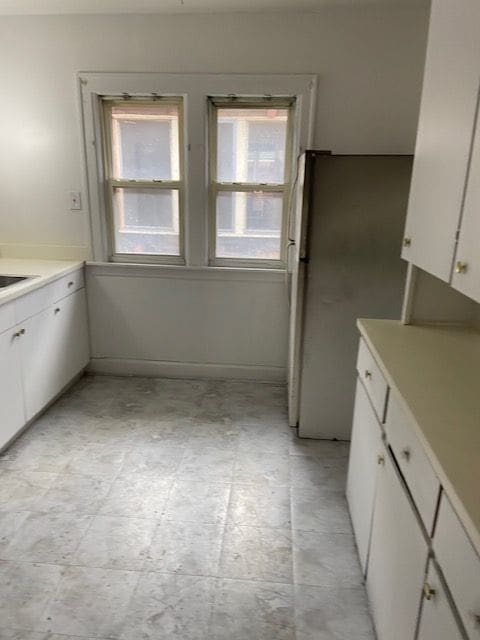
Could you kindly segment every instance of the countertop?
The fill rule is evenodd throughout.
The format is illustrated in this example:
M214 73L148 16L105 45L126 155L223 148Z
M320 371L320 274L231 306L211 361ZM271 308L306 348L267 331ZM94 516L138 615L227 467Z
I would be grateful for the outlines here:
M417 435L423 444L427 455L446 493L463 524L476 550L480 555L480 334L472 329L402 325L399 321L362 319L358 321L359 329L377 361L391 388L396 391L405 409L410 416Z
M41 287L61 277L82 267L84 263L83 261L43 260L21 259L4 259L0 258L0 275L23 276L35 276L34 278L0 289L0 305Z

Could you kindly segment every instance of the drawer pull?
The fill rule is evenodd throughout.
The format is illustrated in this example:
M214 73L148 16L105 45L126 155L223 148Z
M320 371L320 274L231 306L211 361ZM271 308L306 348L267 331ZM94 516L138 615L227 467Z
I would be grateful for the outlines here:
M366 379L371 379L372 377L372 372L368 370L365 370L365 371L364 375Z
M384 465L385 463L385 458L383 454L378 454L377 459L377 464L380 465Z
M17 338L25 334L26 332L27 331L23 328L14 333L14 338Z
M430 601L435 595L436 591L433 587L432 589L431 585L427 582L426 581L423 587L423 593L426 600Z
M404 237L403 242L403 246L406 247L410 247L412 242L410 237Z
M69 288L73 286L74 285L74 281L70 281L69 280L68 285Z
M458 274L463 274L467 272L468 267L467 263L461 261L457 261L455 268L455 272Z
M401 451L401 457L407 462L409 462L411 455L410 449L406 447Z

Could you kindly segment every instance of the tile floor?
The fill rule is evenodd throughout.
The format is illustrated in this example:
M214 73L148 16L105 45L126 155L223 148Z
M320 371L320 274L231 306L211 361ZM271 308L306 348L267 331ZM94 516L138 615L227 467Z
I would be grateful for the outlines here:
M68 638L146 640L374 640L344 496L348 447L341 443L297 440L286 423L284 387L231 381L190 381L85 376L0 457L0 640L59 640Z

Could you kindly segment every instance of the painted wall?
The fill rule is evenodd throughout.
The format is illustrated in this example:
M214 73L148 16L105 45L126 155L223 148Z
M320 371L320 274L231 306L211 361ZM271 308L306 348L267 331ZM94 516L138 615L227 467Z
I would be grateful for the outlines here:
M421 86L428 15L426 6L372 6L327 7L317 14L219 14L205 15L6 17L0 19L0 232L0 254L45 257L88 257L90 240L88 211L68 212L68 190L81 190L86 204L86 191L78 100L75 79L77 71L165 71L176 72L315 73L320 76L314 146L340 153L409 153L413 152ZM288 310L284 282L273 273L261 282L243 282L234 278L213 282L208 275L185 276L181 282L160 275L152 280L137 272L133 280L115 275L113 266L99 273L91 271L89 301L94 354L118 371L119 361L148 373L149 363L179 363L187 374L191 364L206 365L205 376L214 371L261 372L259 376L277 380L285 371ZM150 309L146 342L136 330L138 306ZM219 330L211 309L229 315L230 341ZM185 336L190 345L204 344L202 349L185 351ZM233 336L243 337L233 349Z

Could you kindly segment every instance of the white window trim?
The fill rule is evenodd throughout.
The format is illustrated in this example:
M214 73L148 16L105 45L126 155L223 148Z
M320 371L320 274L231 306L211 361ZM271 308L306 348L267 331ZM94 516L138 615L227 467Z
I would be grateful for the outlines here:
M78 76L84 139L93 256L96 262L107 262L110 258L104 185L105 183L101 118L101 97L126 94L130 96L160 96L183 97L184 129L183 133L185 190L184 213L184 233L185 265L201 267L209 265L209 208L208 187L209 183L207 154L208 146L208 96L239 95L247 98L267 95L276 96L295 96L295 103L293 156L297 157L312 146L317 79L315 75L305 74L205 74L80 72ZM137 263L149 262L142 256L132 258ZM160 264L168 262L160 256L154 261ZM267 267L266 261L259 261L256 266Z

